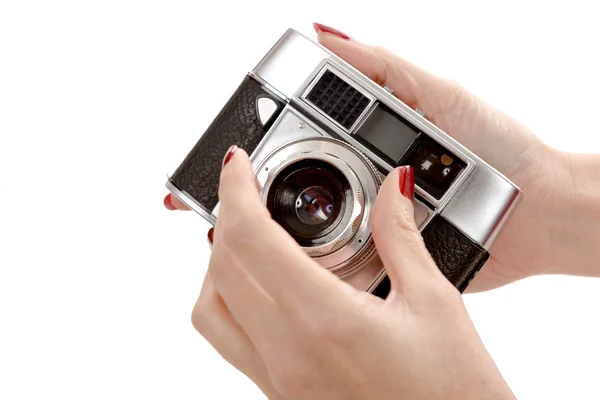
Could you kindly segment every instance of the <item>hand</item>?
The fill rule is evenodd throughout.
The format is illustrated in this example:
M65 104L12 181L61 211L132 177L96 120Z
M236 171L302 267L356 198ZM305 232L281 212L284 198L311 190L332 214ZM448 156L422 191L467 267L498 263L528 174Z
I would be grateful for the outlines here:
M600 173L600 158L562 153L547 146L525 127L480 100L456 83L439 78L428 73L383 49L363 44L334 29L314 23L320 43L380 85L389 87L398 98L410 107L421 109L429 120L509 178L524 191L523 199L490 250L492 256L466 290L473 291L491 289L528 276L545 273L564 273L600 276L598 261L600 254L600 191L598 180Z
M216 226L209 235L213 248L207 275L193 314L194 326L224 358L254 381L267 396L272 399L474 399L502 399L514 397L487 352L466 312L459 293L440 272L426 250L413 218L412 195L414 189L411 167L401 167L388 174L373 209L372 229L377 248L391 280L391 291L386 301L355 289L319 265L304 252L282 227L272 220L259 195L250 162L246 153L238 149L232 153L222 172L219 191L220 211Z

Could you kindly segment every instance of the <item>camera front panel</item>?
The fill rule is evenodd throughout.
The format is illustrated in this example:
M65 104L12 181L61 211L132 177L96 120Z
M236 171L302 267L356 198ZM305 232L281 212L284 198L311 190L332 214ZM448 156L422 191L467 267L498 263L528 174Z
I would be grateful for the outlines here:
M268 86L275 88L282 97L307 113L307 117L315 120L335 136L342 138L365 153L382 172L391 171L396 165L409 163L414 166L417 177L415 188L417 196L435 209L463 233L485 249L489 249L522 195L517 186L457 141L441 130L420 113L403 103L388 90L370 79L324 47L290 28L251 72ZM340 112L335 106L320 111L317 103L320 95L316 92L309 96L310 89L317 84L319 75L328 67L340 79L350 84L354 90L339 98L357 101L356 91L374 100L368 104L355 104L351 111L335 115ZM380 134L366 130L360 131L360 127L376 103L381 107L374 112L386 117L368 122L377 127L383 127ZM403 135L385 135L387 125L399 119L406 126L395 129ZM397 136L403 136L408 143L413 143L414 147L405 152ZM418 136L416 141L410 139L414 127ZM389 145L389 136L395 141ZM380 111L391 111L391 115ZM344 92L336 87L337 93Z
M222 156L230 145L235 144L249 153L259 181L263 164L272 154L293 141L313 137L325 142L330 138L352 146L383 177L396 166L410 164L415 169L415 218L430 254L444 275L462 292L489 256L487 250L517 202L520 192L511 182L413 110L330 52L294 31L289 30L246 78L208 129L167 183L167 187L185 203L214 225L218 212L218 182ZM298 222L314 218L341 198L336 192L335 173L318 173L326 184L308 185L312 172L302 174L291 171L289 180L275 183L283 188L281 193L270 199L276 203L285 197L283 208L270 207L284 219L295 234L304 235L309 244L321 227L329 228L342 219L335 213L315 222L312 228L298 226ZM358 288L371 291L382 298L387 295L389 284L382 266L373 249L362 254L361 247L339 246L343 249L356 252L358 260L349 258L348 265L361 264L358 273L344 274L350 270L345 267L337 269L342 277ZM334 251L330 254L316 253L311 255L322 261L330 256L330 268L342 252ZM312 161L308 159L305 172L328 169L309 165Z

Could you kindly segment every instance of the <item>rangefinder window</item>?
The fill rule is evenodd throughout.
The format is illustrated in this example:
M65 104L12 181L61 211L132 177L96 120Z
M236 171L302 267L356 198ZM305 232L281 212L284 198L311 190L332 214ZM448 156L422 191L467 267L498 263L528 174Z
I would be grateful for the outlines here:
M373 111L356 133L358 140L369 147L378 154L383 154L390 164L397 164L415 141L420 132L398 115L390 110L385 105L379 104Z
M408 155L399 165L410 165L413 167L415 176L415 183L436 199L440 200L459 175L466 167L466 163L460 159L426 135L422 134L417 141L415 145Z
M306 99L347 130L351 128L370 103L370 99L362 94L349 84L329 70L326 70L308 94Z

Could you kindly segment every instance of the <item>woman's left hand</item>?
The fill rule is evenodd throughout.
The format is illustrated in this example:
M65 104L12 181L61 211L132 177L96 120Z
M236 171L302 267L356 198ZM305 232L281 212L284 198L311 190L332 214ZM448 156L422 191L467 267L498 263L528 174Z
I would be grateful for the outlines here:
M280 225L272 220L258 193L248 156L243 150L238 149L228 156L222 172L219 192L220 211L216 227L209 234L213 249L207 275L193 313L194 326L224 358L254 381L269 398L274 399L460 399L514 398L481 341L464 307L460 294L443 276L427 252L413 218L412 196L413 190L412 171L407 167L400 167L388 175L379 194L373 211L372 228L377 249L390 277L392 289L386 301L355 289L318 264L305 253Z

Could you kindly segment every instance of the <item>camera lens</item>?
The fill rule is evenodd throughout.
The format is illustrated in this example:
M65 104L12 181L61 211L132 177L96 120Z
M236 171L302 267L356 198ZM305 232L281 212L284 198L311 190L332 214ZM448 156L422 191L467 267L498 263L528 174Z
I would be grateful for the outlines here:
M321 160L309 159L303 159L284 168L274 180L267 197L267 206L273 218L289 232L300 245L308 247L320 244L319 240L334 230L341 221L346 202L351 198L350 186L346 178L337 168Z
M296 212L299 220L308 225L316 225L327 221L333 212L334 204L333 198L329 192L322 187L312 186L301 192L296 201Z
M271 152L256 168L257 181L260 185L264 203L275 221L290 234L309 256L341 278L350 277L371 264L376 254L369 223L371 212L381 182L381 175L369 159L349 144L336 139L318 136L305 138L289 142ZM375 266L377 275L382 270Z

